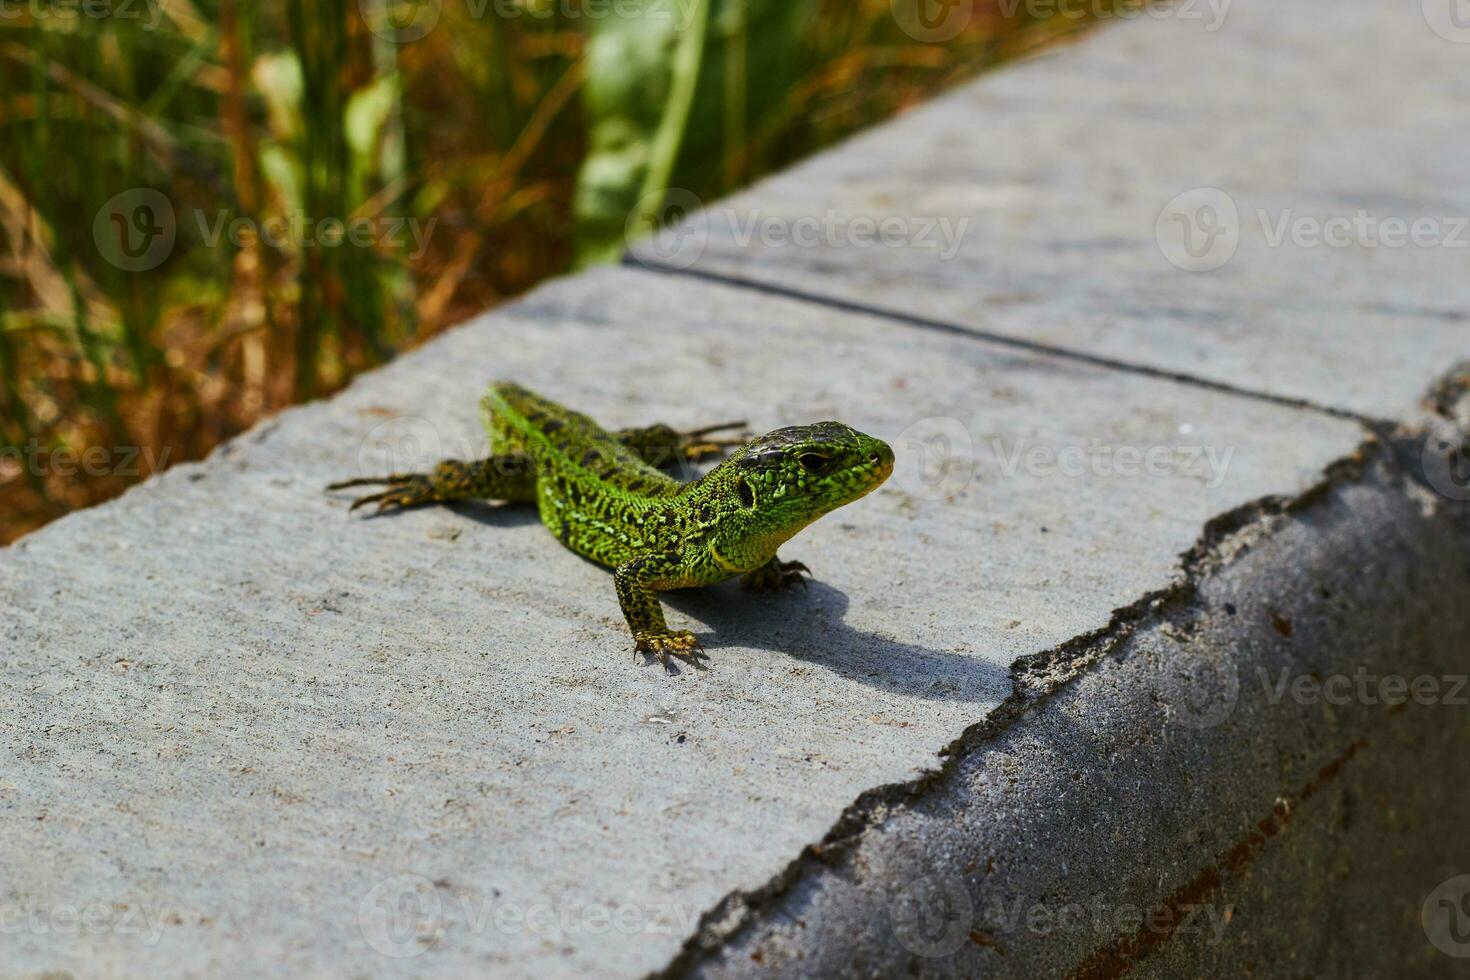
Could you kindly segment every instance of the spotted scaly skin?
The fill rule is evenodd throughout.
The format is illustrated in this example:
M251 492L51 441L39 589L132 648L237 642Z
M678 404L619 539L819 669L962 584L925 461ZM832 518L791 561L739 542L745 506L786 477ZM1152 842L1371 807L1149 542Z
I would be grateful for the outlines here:
M507 381L492 385L482 403L493 456L476 462L445 461L429 475L398 474L378 480L350 480L332 487L388 482L390 489L359 499L352 507L377 502L380 511L472 497L536 503L544 525L570 550L613 569L615 589L638 650L657 655L690 655L700 648L694 633L668 629L656 592L666 589L714 584L738 575L753 588L783 587L801 580L804 564L778 560L776 549L817 518L876 489L892 473L893 453L888 444L835 421L783 428L740 445L729 458L696 481L681 483L657 467L718 452L736 443L709 437L723 425L683 434L662 425L608 432L589 419Z

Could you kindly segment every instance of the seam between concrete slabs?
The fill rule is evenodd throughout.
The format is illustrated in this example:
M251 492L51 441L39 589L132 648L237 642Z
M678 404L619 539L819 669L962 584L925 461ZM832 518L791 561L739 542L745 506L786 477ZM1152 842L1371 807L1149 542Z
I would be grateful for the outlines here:
M1381 467L1406 494L1420 484L1399 462L1390 443L1370 430L1354 452L1326 466L1321 480L1296 496L1274 495L1254 500L1208 520L1197 542L1182 555L1175 581L1115 610L1106 625L1047 650L1018 658L1009 669L1014 691L1005 700L939 752L944 762L913 780L869 788L848 806L820 842L810 844L765 884L751 891L733 890L705 914L678 954L662 969L649 974L649 980L685 976L707 956L718 954L726 941L758 923L761 915L808 875L838 866L863 833L883 822L891 808L916 802L931 792L942 792L962 761L1026 719L1035 710L1120 647L1139 630L1165 621L1170 613L1181 611L1194 599L1199 581L1213 570L1230 564L1231 546L1254 533L1269 534L1272 519L1302 513L1324 500L1333 489L1358 482L1370 465Z
M791 287L696 269L666 266L639 258L630 253L623 256L620 264L656 274L691 278L828 308L833 310L878 318L894 324L995 344L1124 373L1168 381L1358 423L1376 431L1382 431L1394 425L1392 420L1374 418L1342 408L1243 387L1184 372L1171 371L1065 347L988 331L947 321L906 313L886 307L811 293Z

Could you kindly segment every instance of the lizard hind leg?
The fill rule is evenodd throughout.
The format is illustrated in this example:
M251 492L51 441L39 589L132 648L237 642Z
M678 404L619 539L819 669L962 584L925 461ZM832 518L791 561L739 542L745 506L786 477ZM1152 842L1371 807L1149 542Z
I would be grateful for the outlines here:
M724 455L728 450L744 445L752 436L744 430L747 424L743 419L710 425L682 432L664 424L618 430L614 435L624 445L631 449L646 462L657 467L666 467L681 462L698 462L707 458ZM743 430L724 437L715 435L728 430Z
M366 485L386 485L385 489L356 499L348 510L353 511L370 504L377 504L377 513L463 499L487 499L511 502L530 502L535 500L535 483L534 470L528 458L520 454L502 454L471 462L443 460L428 474L395 473L387 476L351 479L330 484L326 489L335 490Z

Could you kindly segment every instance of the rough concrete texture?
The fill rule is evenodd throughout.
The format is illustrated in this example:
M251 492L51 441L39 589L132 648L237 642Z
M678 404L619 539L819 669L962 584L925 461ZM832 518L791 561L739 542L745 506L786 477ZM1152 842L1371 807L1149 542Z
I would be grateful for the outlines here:
M1453 43L1428 26L1454 4L1347 0L1237 0L1176 4L1168 11L1110 24L1086 41L992 75L768 180L634 249L639 260L938 321L967 329L1385 419L1413 411L1429 378L1463 355L1470 304L1470 186L1462 177L1470 150L1470 43Z
M1015 698L956 743L942 772L922 782L874 791L857 802L839 826L765 891L730 897L670 972L708 976L967 976L1075 978L1241 976L1286 977L1470 976L1470 936L1433 946L1424 921L1446 924L1444 909L1424 907L1439 886L1465 875L1470 856L1463 815L1470 804L1465 636L1470 635L1470 579L1463 525L1456 529L1445 501L1404 478L1380 447L1362 463L1344 465L1303 499L1246 509L1211 528L1188 561L1186 578L1104 633L1057 656L1017 662Z
M168 916L145 944L117 931L7 936L13 968L183 975L265 970L446 976L485 967L520 975L634 974L663 966L726 893L758 888L826 832L864 789L910 779L937 764L937 752L1011 694L1010 663L1108 625L1114 610L1169 581L1208 517L1264 497L1299 495L1366 437L1352 422L709 284L632 270L604 270L555 284L363 379L336 400L299 409L103 507L71 516L0 554L11 729L3 849L9 904L120 904ZM747 414L756 429L832 416L893 440L907 464L880 493L812 528L787 549L818 572L811 590L762 599L729 587L671 598L672 617L704 633L714 666L671 676L634 660L606 572L560 549L527 511L474 506L358 521L320 488L333 478L483 452L476 398L492 376L514 377L617 425L660 419L682 426ZM935 428L956 440L949 467L927 484L905 435ZM1122 451L1160 451L1173 474L1117 473ZM407 904L418 936L389 932L391 903Z
M952 264L930 268L906 252L724 250L714 235L704 258L753 279L899 310L887 315L643 269L603 270L553 284L362 379L334 400L297 409L105 506L70 516L0 552L0 733L0 973L102 975L557 976L667 974L1378 975L1454 976L1455 878L1467 874L1464 674L1470 534L1453 465L1469 421L1463 269L1445 276L1445 252L1241 250L1213 274L1159 268L1152 229L1162 201L1208 176L1242 200L1329 211L1370 197L1412 215L1463 203L1445 105L1464 78L1444 75L1447 55L1368 3L1271 7L1239 0L1219 33L1165 20L1117 27L1050 60L989 79L763 188L777 213L818 199L823 183L892 190L892 206L982 217ZM331 479L483 453L476 399L492 377L513 377L615 425L748 418L756 429L834 416L894 442L901 466L887 488L806 531L788 550L818 573L810 592L755 598L728 587L669 597L670 619L704 633L713 666L669 674L633 658L607 573L561 550L525 510L470 505L360 521L320 487ZM1361 672L1438 681L1434 703L1399 706L1298 692Z

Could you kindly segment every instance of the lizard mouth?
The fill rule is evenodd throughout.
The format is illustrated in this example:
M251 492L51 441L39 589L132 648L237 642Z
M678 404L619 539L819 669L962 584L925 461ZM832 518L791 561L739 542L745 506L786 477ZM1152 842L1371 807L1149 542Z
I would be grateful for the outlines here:
M885 443L878 440L873 440L875 444L868 454L868 459L871 465L872 487L876 488L888 479L894 470L895 458L892 449Z
M866 496L873 492L887 480L894 470L894 454L886 444L874 439L861 456L861 462L855 462L850 471L852 475L845 489L840 492L840 503L849 503Z

